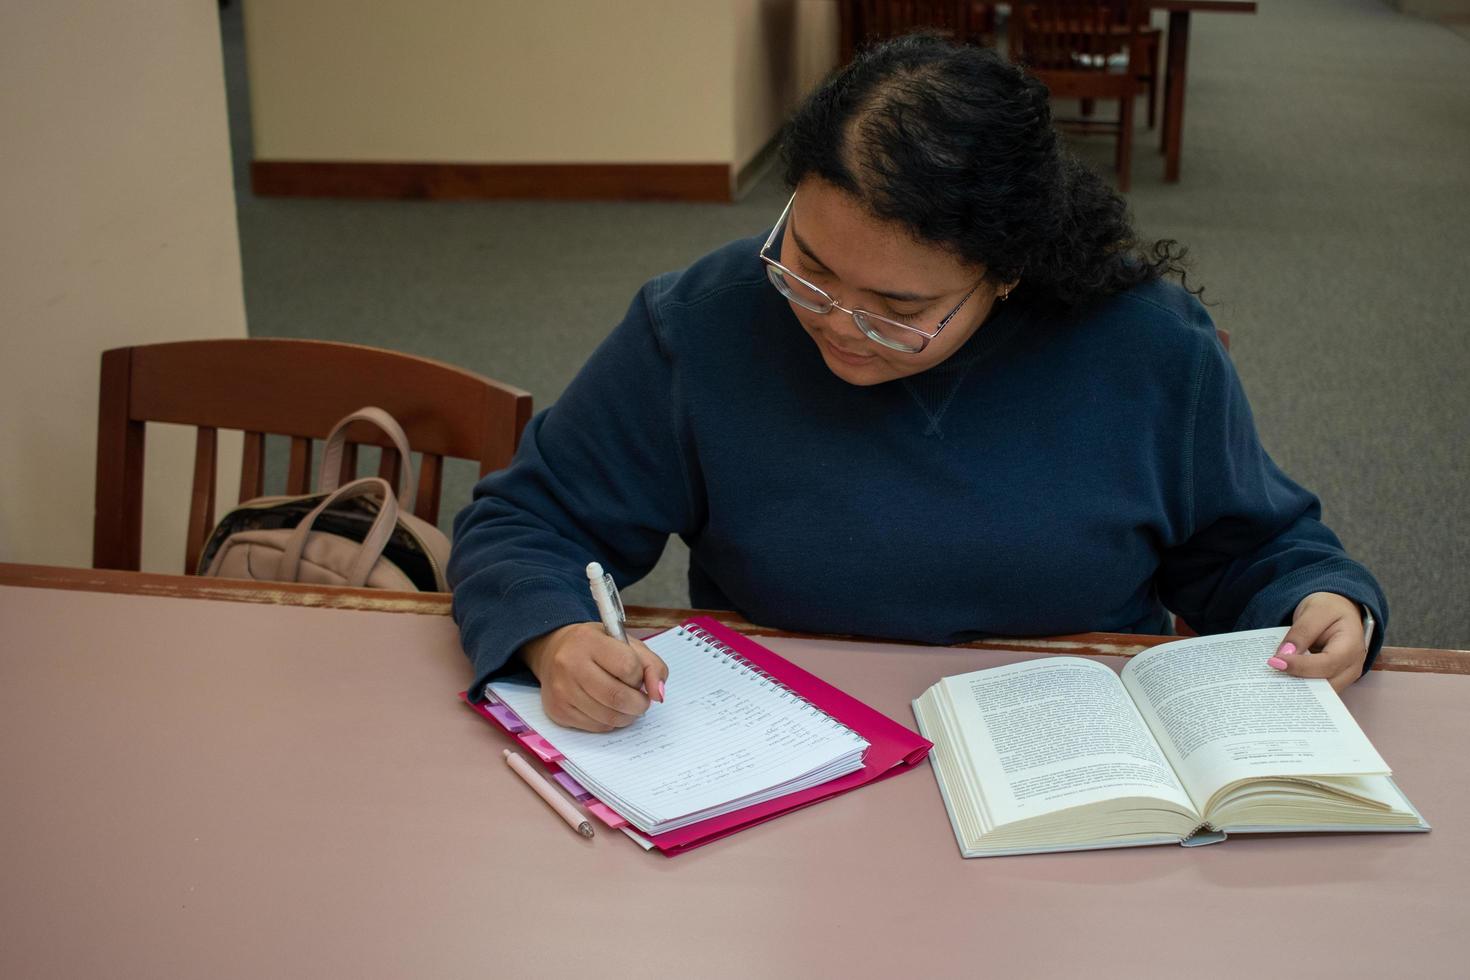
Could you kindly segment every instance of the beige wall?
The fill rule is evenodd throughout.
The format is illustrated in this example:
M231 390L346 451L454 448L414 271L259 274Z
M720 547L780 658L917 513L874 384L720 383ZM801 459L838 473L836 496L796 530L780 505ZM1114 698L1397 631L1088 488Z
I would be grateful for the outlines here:
M750 163L779 130L789 112L837 63L839 23L835 0L737 0L734 7L734 140L731 161L736 171Z
M731 11L723 0L562 0L546 3L473 0L250 0L244 8L256 158L267 160L482 162L710 162L730 159L730 46L715 39L727 37Z
M470 163L729 163L734 171L751 160L778 130L787 109L836 61L837 17L835 0L558 0L546 3L486 2L482 0L252 0L244 5L255 153L260 160Z
M197 0L158 0L145 4L89 0L0 3L0 135L4 145L0 201L0 539L0 560L90 566L99 356L108 347L204 336L244 336L245 329L216 4ZM149 432L144 560L150 569L181 569L192 443L186 431L153 428Z

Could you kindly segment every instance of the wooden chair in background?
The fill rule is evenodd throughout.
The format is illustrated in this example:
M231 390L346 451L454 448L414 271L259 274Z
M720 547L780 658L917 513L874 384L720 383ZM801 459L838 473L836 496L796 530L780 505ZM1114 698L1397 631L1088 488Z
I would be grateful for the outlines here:
M1116 133L1117 145L1115 157L1119 190L1126 192L1130 187L1135 99L1139 89L1139 70L1146 60L1141 35L1147 24L1147 10L1142 0L1018 0L1012 5L1008 28L1009 56L1048 86L1054 98L1118 100L1118 120L1113 124L1085 116L1072 120L1055 120L1059 126L1079 127L1085 130L1106 129ZM1119 52L1126 52L1126 63L1117 63Z
M1156 128L1159 99L1160 67L1160 56L1163 44L1163 30L1150 24L1148 9L1144 11L1144 22L1137 33L1138 58L1131 66L1145 91L1146 99L1146 126L1151 130Z
M840 19L839 64L846 64L851 61L856 51L867 44L919 30L927 30L947 35L963 43L989 44L994 41L995 13L992 3L973 0L843 0L839 5Z
M1160 79L1159 62L1163 36L1163 31L1159 28L1152 26L1145 12L1145 24L1137 31L1137 43L1140 54L1133 68L1145 95L1147 129L1152 130L1157 126L1158 88ZM1093 100L1081 100L1081 115L1087 117L1093 114ZM1125 22L1127 15L1126 8L1120 7L1118 15ZM1120 55L1125 53L1121 45L1115 43L1115 52ZM1114 25L1114 30L1126 27L1126 23Z
M291 439L285 493L300 494L311 490L313 439L323 439L338 420L365 404L383 408L395 417L421 457L415 515L431 523L438 522L444 457L478 461L480 475L508 466L533 408L529 393L438 361L364 346L307 340L233 339L176 342L114 349L102 354L94 523L93 567L138 570L141 556L145 427L148 422L175 423L197 427L194 474L186 542L185 573L194 574L205 540L215 523L217 432L222 428L245 433L239 500L262 496L266 435ZM343 481L356 475L358 443L384 447L378 473L396 486L403 460L377 428L359 424L348 430L342 469Z

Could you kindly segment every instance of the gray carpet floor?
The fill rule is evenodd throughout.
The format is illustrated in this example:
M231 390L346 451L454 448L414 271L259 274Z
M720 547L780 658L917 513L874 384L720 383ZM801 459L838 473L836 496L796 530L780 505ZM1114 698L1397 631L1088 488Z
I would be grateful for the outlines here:
M1470 40L1438 24L1400 14L1378 0L1269 0L1256 16L1199 14L1193 20L1182 183L1165 185L1155 135L1139 129L1130 202L1142 233L1187 242L1215 322L1232 333L1234 357L1253 405L1263 441L1283 468L1322 497L1328 522L1382 580L1392 604L1391 644L1470 648L1470 385L1470 340L1464 317L1470 306ZM772 174L735 204L348 201L257 198L249 190L250 131L239 3L221 11L247 309L251 335L342 340L393 348L448 361L527 388L541 408L552 403L646 278L684 264L725 241L767 229L787 194ZM675 541L654 574L628 591L628 602L685 605L684 553ZM468 499L473 473L466 465L447 472L444 509L449 516ZM1076 152L1105 169L1112 142L1100 137L1077 141Z

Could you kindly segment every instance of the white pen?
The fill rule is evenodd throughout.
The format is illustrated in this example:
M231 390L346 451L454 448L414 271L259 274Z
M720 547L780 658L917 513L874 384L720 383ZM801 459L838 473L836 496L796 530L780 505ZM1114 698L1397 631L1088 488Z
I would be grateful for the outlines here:
M597 607L603 626L610 637L626 643L627 639L624 627L624 612L620 597L611 576L605 573L600 563L594 561L585 566L591 592Z

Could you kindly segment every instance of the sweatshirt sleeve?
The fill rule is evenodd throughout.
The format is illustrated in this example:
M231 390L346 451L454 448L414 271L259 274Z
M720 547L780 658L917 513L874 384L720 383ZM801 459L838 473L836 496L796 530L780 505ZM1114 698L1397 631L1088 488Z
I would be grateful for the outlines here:
M470 694L478 701L485 681L506 668L522 644L566 624L598 620L585 575L586 563L599 560L621 587L642 577L656 564L670 534L688 530L693 509L677 417L672 360L660 344L652 311L657 282L643 288L621 323L597 349L558 401L529 422L512 465L479 481L469 504L455 519L449 570L454 615L476 676Z
M1370 609L1379 625L1363 668L1368 670L1381 647L1388 620L1387 603L1381 588L1365 567L1348 557L1336 535L1322 523L1320 501L1281 472L1260 444L1246 397L1227 354L1218 343L1204 343L1194 370L1191 434L1182 460L1189 536L1164 555L1156 580L1165 605L1203 634L1287 625L1297 604L1310 593L1322 591L1340 594Z

